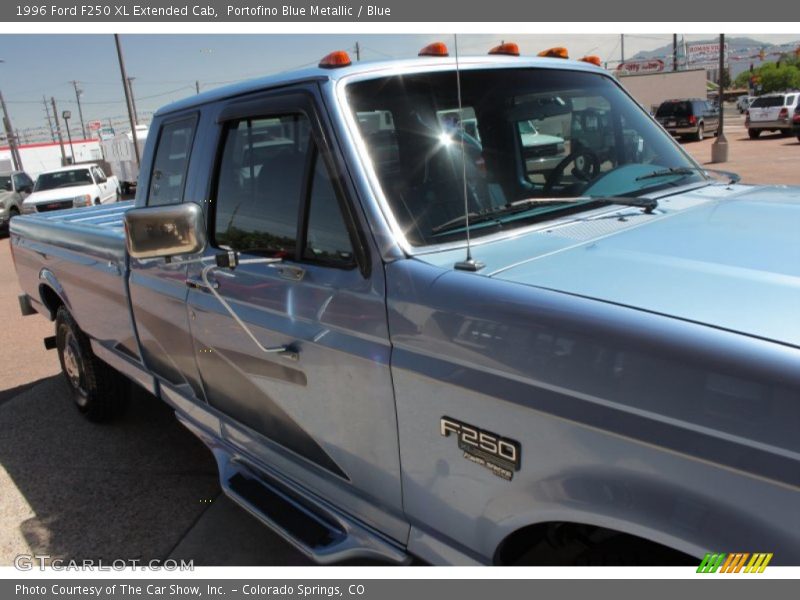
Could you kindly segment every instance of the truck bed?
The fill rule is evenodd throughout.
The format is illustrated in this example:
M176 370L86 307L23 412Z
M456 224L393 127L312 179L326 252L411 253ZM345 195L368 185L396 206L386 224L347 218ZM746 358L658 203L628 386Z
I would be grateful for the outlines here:
M133 201L107 205L73 209L15 217L11 225L11 245L21 287L35 309L48 318L54 318L59 298L65 303L81 328L91 337L110 348L114 347L134 358L139 359L127 291L128 256L126 252L122 216L133 205Z

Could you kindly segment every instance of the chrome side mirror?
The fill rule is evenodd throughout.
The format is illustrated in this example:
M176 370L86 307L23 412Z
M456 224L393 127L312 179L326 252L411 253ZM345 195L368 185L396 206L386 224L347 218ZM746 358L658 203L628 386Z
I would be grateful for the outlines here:
M126 212L124 216L127 249L130 256L139 259L164 257L168 259L173 256L195 254L204 250L207 242L204 221L203 212L200 206L190 201L182 204L131 209Z

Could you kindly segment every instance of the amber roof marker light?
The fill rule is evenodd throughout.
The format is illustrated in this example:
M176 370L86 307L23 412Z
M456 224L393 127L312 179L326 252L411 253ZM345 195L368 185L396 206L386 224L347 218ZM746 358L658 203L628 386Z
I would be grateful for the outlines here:
M347 52L340 50L339 51L335 51L328 54L321 60L318 66L322 68L330 69L350 66L352 62Z
M578 60L580 61L592 64L599 67L602 67L602 62L599 56L593 55L589 55L581 58Z
M552 47L544 50L538 53L538 57L545 57L567 59L569 58L568 51L565 47Z
M424 47L419 51L418 56L423 57L427 56L434 57L449 57L449 52L447 46L442 42L434 42L429 44Z
M490 55L496 55L519 56L520 54L519 46L515 43L511 42L504 42L490 49L488 53Z

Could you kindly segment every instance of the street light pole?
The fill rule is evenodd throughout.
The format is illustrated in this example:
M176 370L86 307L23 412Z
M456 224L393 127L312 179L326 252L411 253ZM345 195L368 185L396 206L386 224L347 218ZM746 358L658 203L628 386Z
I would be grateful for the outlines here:
M134 148L137 166L140 166L140 155L136 127L136 123L132 108L127 76L120 42L118 33L114 35L122 81L123 84L131 129L132 140Z
M725 35L720 33L719 44L719 62L718 93L719 115L718 135L712 146L712 152L711 163L720 163L727 162L728 158L728 144L724 134L724 79L725 57L724 51L725 41Z
M71 157L71 164L75 165L75 157L74 148L72 143L71 134L69 126L69 120L71 117L71 113L68 109L62 112L62 116L64 119L68 137L70 149Z

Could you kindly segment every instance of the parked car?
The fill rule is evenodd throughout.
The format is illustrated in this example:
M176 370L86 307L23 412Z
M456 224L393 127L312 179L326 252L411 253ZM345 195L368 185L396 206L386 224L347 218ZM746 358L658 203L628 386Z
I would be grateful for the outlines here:
M717 136L719 127L719 108L714 106L711 102L701 99L680 99L663 101L656 112L655 119L671 134L679 137L702 141L707 133Z
M775 565L800 563L800 322L797 318L797 282L800 278L800 188L738 185L733 176L713 176L687 154L605 70L577 60L502 56L352 63L339 51L314 68L266 77L187 98L156 111L144 153L135 203L16 217L10 229L23 310L55 320L54 345L77 410L96 422L121 416L130 380L169 403L180 420L212 449L225 493L311 558L326 563L355 558L465 564L693 564L710 551L770 551ZM567 155L543 175L526 170L519 124L531 121L546 132L562 130ZM437 110L461 111L473 109L483 165L437 122ZM386 115L381 127L362 115Z
M738 97L736 103L737 110L742 114L746 112L756 97L754 96L744 95Z
M792 118L800 96L800 92L792 92L790 93L778 93L762 95L754 100L746 114L745 124L750 138L755 139L759 137L763 131L779 132L784 136L792 135L793 127Z
M121 197L119 182L115 176L107 177L100 166L92 163L77 165L71 165L39 174L32 192L22 204L22 213L25 214L110 203L119 201Z
M0 174L0 230L7 230L11 218L20 214L23 200L31 193L33 186L33 182L29 176L24 172L20 171L13 171L5 174Z
M792 122L793 129L793 133L798 136L798 141L800 141L800 105L798 105L794 111Z

